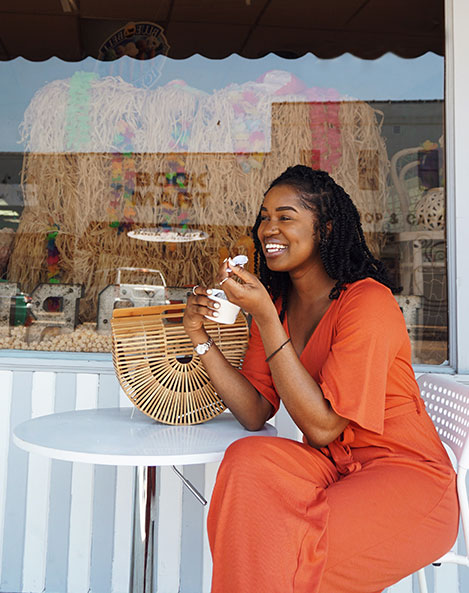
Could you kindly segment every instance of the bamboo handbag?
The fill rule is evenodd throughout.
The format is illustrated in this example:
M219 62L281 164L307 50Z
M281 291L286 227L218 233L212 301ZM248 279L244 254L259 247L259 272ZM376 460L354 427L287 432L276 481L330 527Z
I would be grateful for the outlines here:
M183 327L182 320L185 304L175 304L136 308L114 309L112 321L112 351L114 367L122 389L136 407L149 416L165 424L182 425L202 423L216 416L225 410L225 405L214 389L199 357L195 354L192 344ZM235 367L239 367L246 351L249 331L247 319L241 311L233 325L223 325L207 320L204 325L208 333L229 362Z

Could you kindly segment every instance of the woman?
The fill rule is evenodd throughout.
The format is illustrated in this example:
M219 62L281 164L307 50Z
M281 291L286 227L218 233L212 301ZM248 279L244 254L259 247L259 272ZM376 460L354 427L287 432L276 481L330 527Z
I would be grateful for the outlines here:
M457 536L458 512L454 472L421 399L411 365L411 348L403 317L392 294L383 264L374 258L366 246L357 211L349 196L324 172L297 165L286 170L267 190L254 230L259 280L240 267L229 272L224 263L218 278L229 299L252 315L251 337L241 372L234 370L215 346L206 343L201 358L217 391L238 420L249 430L258 430L277 410L281 400L304 436L303 443L281 438L259 437L242 439L228 448L217 477L208 518L208 531L213 559L212 593L376 593L446 553ZM195 346L209 340L203 326L204 315L217 313L208 290L198 286L189 300L184 317L185 329Z

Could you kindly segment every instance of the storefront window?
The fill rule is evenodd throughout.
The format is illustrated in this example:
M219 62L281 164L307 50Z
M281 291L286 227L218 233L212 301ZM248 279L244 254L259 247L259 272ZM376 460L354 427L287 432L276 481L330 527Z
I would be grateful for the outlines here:
M253 263L253 244L250 234L266 186L288 166L300 163L329 171L352 197L360 211L366 236L373 253L385 261L402 292L397 298L407 322L415 363L443 364L448 358L447 296L446 291L443 58L433 53L407 60L391 54L369 61L346 54L328 61L308 54L293 60L271 54L255 60L234 56L217 61L197 56L178 61L160 56L139 61L126 57L109 63L89 58L76 64L54 59L34 64L20 58L0 64L2 83L0 157L0 349L110 352L110 319L114 306L139 306L184 300L189 286L212 283L220 261L230 254L245 253Z

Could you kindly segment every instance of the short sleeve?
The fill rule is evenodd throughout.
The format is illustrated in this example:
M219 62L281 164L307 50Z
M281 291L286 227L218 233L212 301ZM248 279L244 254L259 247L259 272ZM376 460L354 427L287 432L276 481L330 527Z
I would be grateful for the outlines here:
M335 330L330 351L319 373L319 383L324 395L336 413L354 422L363 428L379 434L383 434L385 405L389 372L403 343L408 337L403 316L390 290L374 281L369 280L349 285L342 301L337 318Z
M274 414L279 410L280 400L275 388L270 371L270 367L265 361L266 356L262 340L257 326L254 320L252 320L250 331L250 337L247 351L244 358L240 373L244 375L261 395L271 403L274 408Z

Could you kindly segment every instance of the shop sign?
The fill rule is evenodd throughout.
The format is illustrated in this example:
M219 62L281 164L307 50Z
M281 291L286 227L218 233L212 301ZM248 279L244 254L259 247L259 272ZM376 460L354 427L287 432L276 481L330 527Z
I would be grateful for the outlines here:
M154 23L148 22L129 22L123 27L111 35L101 46L98 53L98 59L104 61L112 61L121 57L126 56L142 60L150 59L160 55L167 55L169 50L169 46L162 27Z

